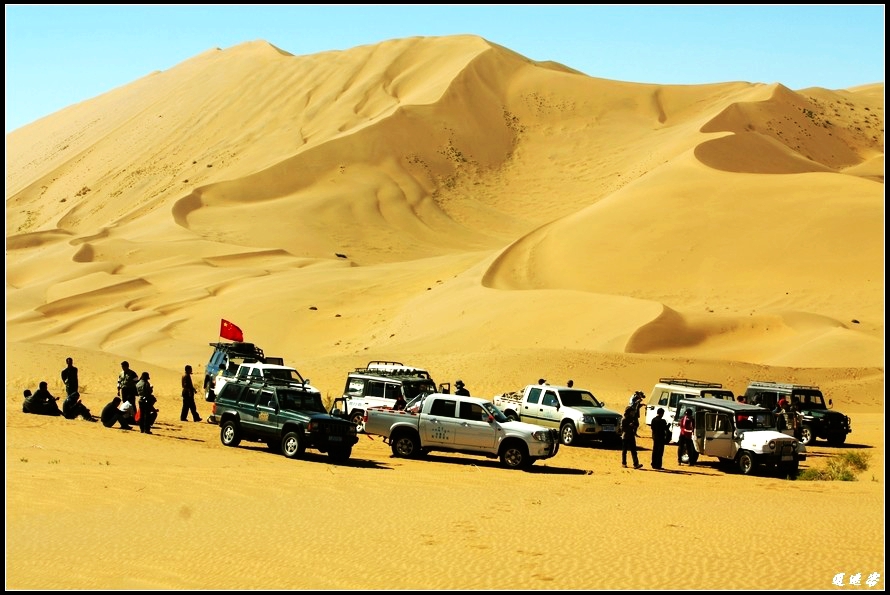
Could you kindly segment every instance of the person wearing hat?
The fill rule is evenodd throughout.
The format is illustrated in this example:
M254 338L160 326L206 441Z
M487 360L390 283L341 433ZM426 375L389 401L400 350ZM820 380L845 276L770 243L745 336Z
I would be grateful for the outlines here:
M455 383L456 390L455 391L455 395L470 396L470 392L466 389L464 384L462 380L458 379Z

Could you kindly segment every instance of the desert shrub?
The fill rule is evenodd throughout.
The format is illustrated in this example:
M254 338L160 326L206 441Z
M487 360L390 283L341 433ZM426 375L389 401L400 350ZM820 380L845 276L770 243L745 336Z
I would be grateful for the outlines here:
M827 463L826 468L810 468L800 472L797 479L805 481L857 481L856 474L867 469L870 454L857 451L850 451L832 457Z

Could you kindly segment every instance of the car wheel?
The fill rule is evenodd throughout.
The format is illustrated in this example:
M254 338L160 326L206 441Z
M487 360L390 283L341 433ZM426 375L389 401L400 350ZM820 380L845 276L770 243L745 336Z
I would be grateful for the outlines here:
M524 445L519 443L512 443L503 447L500 456L500 460L503 465L510 469L520 469L529 467L533 462Z
M574 443L577 439L577 432L574 426L571 422L566 422L561 426L560 431L560 440L563 445L570 445Z
M223 445L234 447L239 445L241 441L241 431L237 421L231 420L227 420L222 424L220 432L220 438Z
M302 457L305 450L301 433L296 431L288 431L281 440L281 447L282 453L286 458L293 459Z
M744 475L748 475L752 474L756 466L755 460L752 454L744 450L738 457L738 465L740 472Z
M839 446L844 444L846 439L846 434L844 433L842 434L834 434L828 437L828 444L832 446Z
M800 442L805 445L809 445L815 442L816 437L811 426L806 424L802 426L801 433L801 438Z
M364 412L360 411L352 413L350 417L350 421L356 425L357 431L359 433L364 433Z
M511 411L504 414L507 417L508 421L519 421L519 415L515 413Z
M336 462L345 462L351 457L352 447L338 447L333 449L329 450L328 455L330 459Z
M409 433L401 433L391 443L392 454L397 457L408 458L417 458L420 454L420 450L417 438L413 435Z

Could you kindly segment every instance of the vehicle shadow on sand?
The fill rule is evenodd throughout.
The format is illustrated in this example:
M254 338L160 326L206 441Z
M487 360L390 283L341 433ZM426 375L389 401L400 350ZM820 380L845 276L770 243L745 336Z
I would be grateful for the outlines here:
M473 458L467 455L428 454L418 459L404 459L399 457L391 456L390 458L393 462L410 460L470 467L487 468L507 470L498 460L494 459ZM555 467L547 465L536 464L522 470L526 472L538 474L567 475L583 475L588 474L588 471L579 469L559 467Z

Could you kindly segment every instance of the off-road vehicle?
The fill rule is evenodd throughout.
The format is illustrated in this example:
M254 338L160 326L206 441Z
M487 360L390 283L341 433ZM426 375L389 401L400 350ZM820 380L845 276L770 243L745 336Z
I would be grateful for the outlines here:
M768 408L732 401L707 397L680 399L676 407L675 420L671 426L674 442L679 438L679 421L688 409L692 411L695 428L693 434L694 451L683 455L683 462L695 464L699 456L717 457L721 463L735 466L741 474L753 474L760 468L777 471L784 476L796 477L800 462L806 459L806 447L796 439L778 431L775 416Z
M830 398L826 407L824 395L818 387L766 381L756 381L750 383L745 392L748 403L759 405L774 410L780 399L785 398L793 408L796 404L801 414L801 442L806 445L812 444L817 438L824 439L831 445L836 446L844 443L848 434L852 431L849 417L840 412L829 410L834 405Z
M358 440L355 424L326 413L320 392L307 384L271 378L258 381L253 379L233 378L224 385L213 403L213 415L218 419L222 445L235 447L243 440L263 442L273 451L282 453L286 458L299 458L308 447L328 454L333 461L346 461L351 455L352 447Z
M214 401L216 376L220 375L220 366L222 366L222 375L229 377L234 376L240 364L246 362L256 362L283 365L283 358L278 357L266 356L261 348L252 343L242 342L217 342L208 344L214 349L205 368L205 375L203 385L206 401L210 402Z
M364 415L368 408L375 407L384 407L391 408L395 403L398 395L402 395L407 403L419 395L437 393L437 385L426 369L405 365L401 362L373 360L367 366L348 373L343 395L335 399L330 410L331 414L351 420L360 432L364 432ZM445 383L438 386L438 392L450 394L450 383Z
M658 408L664 408L664 419L669 425L673 422L676 406L680 399L686 398L712 397L734 402L735 398L732 391L724 388L721 383L709 382L684 378L662 377L656 384L649 395L646 407L645 424L651 426L652 421L656 416Z

